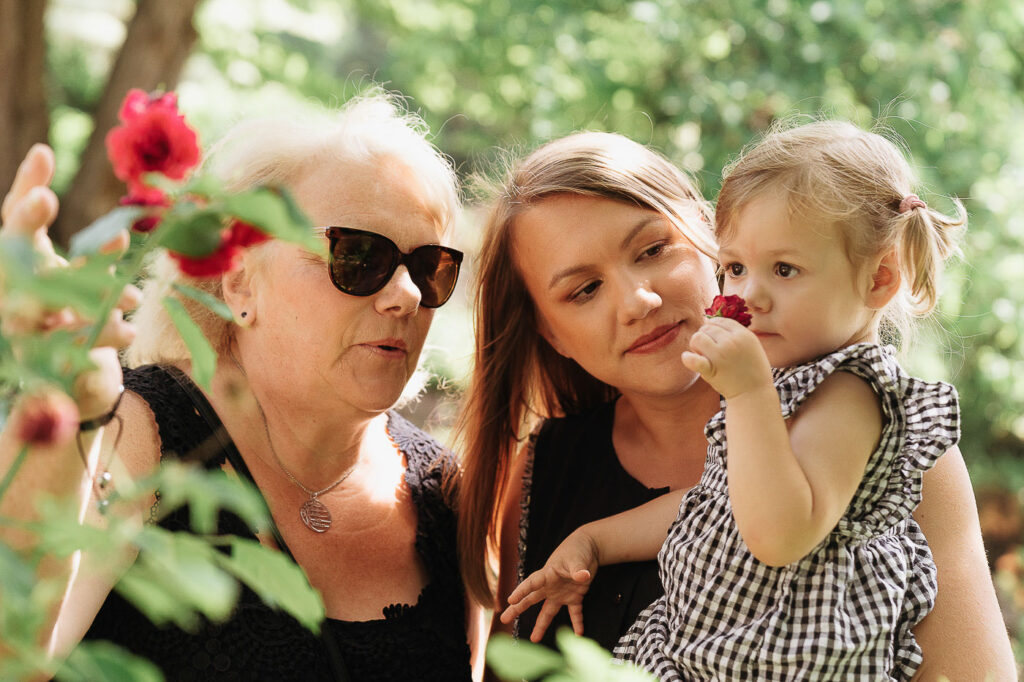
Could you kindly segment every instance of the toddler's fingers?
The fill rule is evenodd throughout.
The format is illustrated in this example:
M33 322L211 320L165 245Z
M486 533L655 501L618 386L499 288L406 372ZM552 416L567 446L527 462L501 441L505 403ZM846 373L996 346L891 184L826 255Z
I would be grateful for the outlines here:
M14 181L0 208L0 219L6 225L15 205L19 203L32 188L49 184L52 179L55 168L55 159L53 151L47 145L37 144L30 149L25 158L18 167Z
M538 589L544 586L546 581L539 571L533 573L523 580L512 592L508 598L508 603L511 604L517 603L519 600Z
M572 604L567 606L574 633L578 636L582 636L584 633L582 604Z
M554 617L561 608L560 604L550 601L546 601L542 607L537 617L536 623L530 636L530 640L536 643L540 642Z
M709 359L702 355L691 351L683 351L681 358L683 363L687 368L704 376L709 377L714 375L714 368Z

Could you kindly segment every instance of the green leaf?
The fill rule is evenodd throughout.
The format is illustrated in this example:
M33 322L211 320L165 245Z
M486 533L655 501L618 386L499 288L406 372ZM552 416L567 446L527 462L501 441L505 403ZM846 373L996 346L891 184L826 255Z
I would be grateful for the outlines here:
M222 194L224 192L222 184L218 178L208 173L194 174L183 188L182 193L186 195L191 194L198 195L204 197L211 197Z
M231 539L231 557L219 554L221 565L250 587L268 605L279 607L289 614L314 633L318 633L326 612L319 593L311 587L305 574L292 560L282 553L263 546L255 541L235 537Z
M575 635L569 627L561 627L556 634L556 641L566 660L571 671L577 675L579 679L588 680L603 680L609 674L612 658L611 654L593 640Z
M173 285L173 289L185 296L194 300L204 305L217 315L224 319L229 321L234 319L233 313L226 303L209 293L200 289L176 282Z
M107 641L89 641L78 644L56 675L56 679L62 682L92 682L100 680L131 682L162 682L164 678L160 670L151 662Z
M184 504L189 504L192 528L196 533L209 533L215 531L216 511L221 508L232 511L247 523L254 531L269 527L269 513L261 495L255 487L236 476L230 476L221 470L207 471L194 465L168 462L152 477L148 477L140 488L143 493L153 490L161 490L161 512L166 513Z
M134 222L144 214L145 210L137 206L121 206L110 211L71 237L69 254L72 258L96 253L122 231L129 230Z
M155 623L160 624L171 621L188 630L198 624L196 614L200 613L213 621L222 621L230 615L236 602L239 590L238 583L218 565L221 553L201 538L186 532L171 532L157 526L146 526L138 535L139 556L117 584L116 589L131 601Z
M11 283L12 287L34 298L46 306L57 309L65 307L72 307L89 320L93 320L101 312L103 301L110 292L121 288L124 284L111 270L111 266L119 257L113 254L93 255L84 263L75 267L60 267L47 269L36 273L29 271L24 279L19 278Z
M212 254L220 245L225 224L223 214L214 210L197 208L195 204L188 202L181 202L176 204L165 214L159 235L161 245L172 251L194 258L201 258Z
M243 221L258 226L274 237L300 245L314 252L323 251L323 243L313 232L313 226L294 202L286 191L262 187L242 193L230 195L223 199L223 210Z
M0 589L0 594L4 595L5 599L17 598L22 599L30 593L36 578L34 568L6 544L0 542Z
M564 664L562 656L543 646L526 641L517 641L505 633L499 633L490 638L486 651L486 662L502 679L518 679L523 678L531 680L563 668Z
M188 313L181 301L171 297L164 297L163 304L190 353L192 361L192 377L198 385L209 392L216 367L217 358L215 352L199 327Z

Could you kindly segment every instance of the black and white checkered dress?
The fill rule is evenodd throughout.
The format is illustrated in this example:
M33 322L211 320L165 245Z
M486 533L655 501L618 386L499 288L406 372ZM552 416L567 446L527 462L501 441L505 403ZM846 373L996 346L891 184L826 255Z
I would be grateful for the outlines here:
M931 610L936 592L936 569L921 530L911 515L920 499L922 475L960 437L956 389L942 382L929 383L908 376L897 363L892 348L858 343L804 365L774 372L784 416L788 418L826 377L839 369L863 377L879 396L885 422L879 446L869 459L863 480L835 529L803 559L784 567L771 567L753 558L737 531L727 494L724 411L717 414L705 428L710 446L701 482L686 495L659 555L660 573L666 594L644 611L616 648L617 656L635 662L664 680L909 680L921 662L921 652L910 630Z

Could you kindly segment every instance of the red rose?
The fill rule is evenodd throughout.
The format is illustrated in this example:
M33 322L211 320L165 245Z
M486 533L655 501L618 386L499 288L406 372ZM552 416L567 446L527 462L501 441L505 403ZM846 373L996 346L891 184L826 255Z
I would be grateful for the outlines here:
M150 232L158 226L162 218L162 209L170 206L170 201L161 189L138 185L133 185L129 194L120 199L119 204L123 206L140 206L154 209L132 223L131 229L137 232L144 233Z
M227 240L234 245L240 248L244 248L254 246L271 239L261 228L237 219L232 219L229 228L229 233Z
M137 190L145 173L158 172L172 179L180 180L199 163L200 152L195 131L189 127L177 109L176 97L172 92L156 98L139 90L132 90L127 95L119 113L122 123L107 134L106 141L107 151L117 177L132 186L133 191Z
M176 261L181 272L195 278L210 278L219 276L233 269L241 252L240 248L230 240L230 231L222 240L220 244L214 252L204 257L195 258L171 251L167 252Z
M746 327L751 324L752 318L750 314L743 298L737 295L731 295L727 296L717 295L713 300L711 307L705 309L705 315L710 318L715 317L725 317L735 320Z
M62 445L70 442L78 428L79 416L77 406L69 396L56 390L49 390L24 397L12 416L15 426L15 432L18 440L30 446L47 447Z

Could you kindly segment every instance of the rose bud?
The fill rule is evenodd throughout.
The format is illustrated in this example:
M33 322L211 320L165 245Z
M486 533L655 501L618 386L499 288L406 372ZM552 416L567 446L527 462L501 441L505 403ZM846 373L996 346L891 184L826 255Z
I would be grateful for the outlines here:
M50 388L23 398L12 415L16 436L21 442L34 447L53 447L63 445L71 441L78 429L79 413L76 405L72 399L62 392Z
M720 317L724 317L732 319L747 327L751 324L752 318L750 314L743 298L737 295L728 295L730 296L717 295L713 300L712 305L704 311L707 318Z

